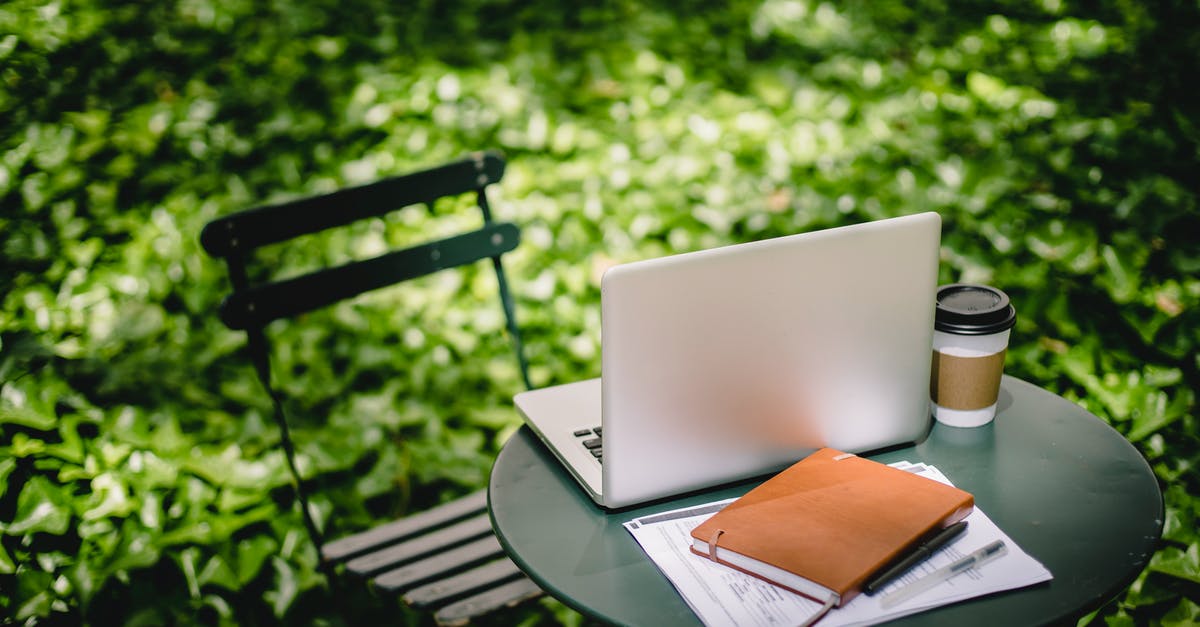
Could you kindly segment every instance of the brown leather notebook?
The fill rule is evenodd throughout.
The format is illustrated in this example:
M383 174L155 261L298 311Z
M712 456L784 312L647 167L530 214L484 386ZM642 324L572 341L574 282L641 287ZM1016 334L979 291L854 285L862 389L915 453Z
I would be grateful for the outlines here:
M867 459L826 448L817 451L748 492L693 530L693 552L822 602L840 606L858 594L868 578L938 530L967 516L974 507L973 496L963 490Z

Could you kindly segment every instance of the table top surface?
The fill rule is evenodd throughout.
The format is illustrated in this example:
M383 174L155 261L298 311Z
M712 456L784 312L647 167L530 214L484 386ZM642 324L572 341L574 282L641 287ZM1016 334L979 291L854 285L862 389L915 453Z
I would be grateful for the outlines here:
M903 460L930 463L975 497L977 505L1024 550L1043 563L1055 577L1051 582L946 606L895 621L899 625L973 624L1028 625L1068 621L1098 608L1130 585L1151 557L1163 526L1163 499L1155 476L1138 451L1110 426L1077 405L1020 379L1004 376L996 419L984 427L961 429L934 423L924 441L866 456L887 463ZM742 495L762 479L619 511L606 510L596 505L531 431L523 426L504 446L493 467L489 488L490 507L496 534L515 562L547 592L580 612L608 622L633 625L699 625L696 616L622 525L626 521L648 514Z

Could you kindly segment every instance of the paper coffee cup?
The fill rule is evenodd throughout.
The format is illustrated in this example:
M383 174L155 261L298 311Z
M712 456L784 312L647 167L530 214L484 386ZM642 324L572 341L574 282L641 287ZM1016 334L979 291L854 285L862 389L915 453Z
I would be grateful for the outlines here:
M930 388L933 415L941 423L958 427L973 427L985 425L994 418L1010 331L1016 320L1015 310L1004 292L989 286L962 284L939 286L937 295Z

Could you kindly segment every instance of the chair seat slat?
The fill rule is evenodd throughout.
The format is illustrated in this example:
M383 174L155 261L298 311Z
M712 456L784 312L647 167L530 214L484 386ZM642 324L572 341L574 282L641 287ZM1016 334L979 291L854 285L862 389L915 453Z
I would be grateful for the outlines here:
M487 560L504 557L505 553L494 535L490 534L484 537L454 549L443 552L382 573L374 577L373 582L378 589L397 593L425 582L433 578L452 574Z
M488 515L484 513L442 529L355 558L347 562L346 566L349 571L362 576L370 576L384 570L394 568L404 563L424 557L434 552L451 548L476 538L493 533Z
M415 588L402 596L405 602L416 608L423 608L447 602L485 587L501 583L524 575L511 559L504 557L474 568L457 575Z
M460 498L359 533L326 543L321 550L325 560L337 562L354 557L375 549L397 543L412 537L486 511L487 503L486 490L481 490Z
M469 623L471 619L507 607L512 607L524 601L540 596L543 590L527 577L523 576L518 579L469 597L454 602L436 611L434 617L437 624L446 627L459 627Z

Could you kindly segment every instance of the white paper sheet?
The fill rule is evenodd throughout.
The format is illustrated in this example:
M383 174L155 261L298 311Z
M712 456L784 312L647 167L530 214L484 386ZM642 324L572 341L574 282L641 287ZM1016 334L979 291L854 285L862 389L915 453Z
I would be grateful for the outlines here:
M967 532L873 596L860 594L844 607L834 609L818 623L823 627L874 624L962 600L1050 580L1053 576L1043 565L1023 551L977 507L968 517ZM638 518L625 523L626 528L656 565L669 579L704 624L711 626L773 626L798 624L820 610L819 603L691 553L691 530L734 499ZM881 608L881 599L887 594L998 539L1004 540L1008 550L1007 554L978 568L967 570L927 592L887 610ZM933 466L900 462L892 465L948 484L952 483Z

